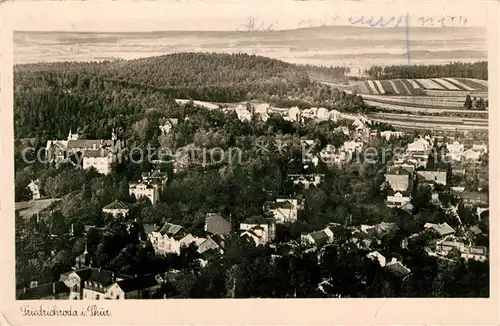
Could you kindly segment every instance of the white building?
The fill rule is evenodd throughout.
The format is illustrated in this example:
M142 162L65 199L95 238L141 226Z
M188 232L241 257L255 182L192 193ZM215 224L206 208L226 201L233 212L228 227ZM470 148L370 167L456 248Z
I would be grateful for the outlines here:
M467 161L471 161L475 162L479 161L479 160L481 156L481 152L475 150L471 148L463 152L462 157Z
M158 201L159 199L159 187L156 185L145 182L131 182L129 185L129 194L134 196L138 199L142 197L145 197L149 199L154 206Z
M422 138L418 138L408 145L406 152L413 157L424 157L426 160L431 151L431 146L429 142L426 139Z
M252 112L249 111L245 105L239 104L235 109L235 111L237 115L239 120L244 121L251 121L252 119Z
M454 141L453 143L447 143L446 146L448 152L447 156L454 161L460 162L459 161L461 160L463 152L464 152L464 145L459 143L458 141Z
M205 239L195 237L192 235L182 226L166 222L158 231L158 228L152 230L148 233L148 237L157 255L164 255L171 253L180 254L181 247L186 247L193 243L197 246L205 241Z
M321 246L330 243L332 243L334 238L334 234L331 229L327 227L327 228L324 229L319 231L312 232L308 234L302 234L301 237L301 242L306 245Z
M101 149L99 150L88 150L84 152L83 157L83 169L87 169L94 168L101 174L105 174L105 175L109 174L112 170L112 164L116 162L116 156L111 150L107 149Z
M322 107L321 107L317 109L316 115L317 119L321 121L329 120L330 116L330 115L327 109Z
M299 204L297 199L290 199L278 198L275 203L270 203L269 210L273 215L275 219L277 224L289 223L293 223L297 221L298 215L298 211L302 208Z
M240 224L240 231L242 232L242 236L244 235L249 236L255 241L256 245L264 244L274 240L276 235L276 221L273 219L265 218L256 216L248 219L241 223Z
M387 141L391 139L392 138L399 138L403 136L404 134L403 132L391 131L382 131L380 134L381 137L386 139Z
M373 251L375 252L370 252L366 257L373 260L377 260L379 263L381 267L385 267L386 263L386 258L381 254L377 251Z
M102 209L103 213L110 214L115 218L121 217L125 217L129 214L129 209L126 204L118 200L115 200L115 201L109 204Z
M473 144L472 147L473 150L482 153L487 153L488 151L488 145L486 144Z
M390 207L400 207L411 201L411 197L407 194L403 192L403 193L399 191L395 193L387 196L387 206Z
M300 121L300 120L302 116L301 111L297 106L290 108L288 112L288 119L292 121Z
M39 180L38 179L36 180L31 180L27 187L31 192L32 196L32 200L36 200L41 199L41 195L40 188Z
M298 174L289 174L288 176L292 181L294 185L302 185L305 189L309 188L311 184L315 186L316 187L320 185L323 181L324 175L320 174L310 174L306 175Z
M337 110L334 109L329 112L329 119L335 122L337 122L341 117L341 113Z

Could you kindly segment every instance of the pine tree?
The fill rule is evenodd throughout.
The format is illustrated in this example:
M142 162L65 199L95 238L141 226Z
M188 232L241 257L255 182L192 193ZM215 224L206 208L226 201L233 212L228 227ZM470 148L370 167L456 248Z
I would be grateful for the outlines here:
M468 110L470 110L472 107L472 101L470 95L467 95L465 100L464 107Z

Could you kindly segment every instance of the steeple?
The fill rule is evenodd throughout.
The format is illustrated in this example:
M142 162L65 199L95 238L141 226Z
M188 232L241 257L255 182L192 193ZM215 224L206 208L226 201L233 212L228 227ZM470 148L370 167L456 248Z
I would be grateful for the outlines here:
M75 263L75 267L77 268L81 268L89 266L89 257L87 249L87 244L86 242L84 253L76 258Z

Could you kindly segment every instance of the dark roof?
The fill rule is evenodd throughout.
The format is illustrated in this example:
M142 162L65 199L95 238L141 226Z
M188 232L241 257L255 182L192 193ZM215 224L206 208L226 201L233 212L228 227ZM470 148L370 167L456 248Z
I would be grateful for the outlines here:
M102 269L94 268L87 268L80 270L76 271L77 275L84 281L95 282L98 284L105 286L113 283L114 281L114 273L110 271Z
M289 209L293 209L294 207L294 206L290 201L286 200L287 201L277 202L272 202L268 203L270 209L282 208Z
M89 150L85 150L84 157L105 157L111 152L107 149L87 149Z
M400 262L399 261L395 263L390 263L385 266L387 270L388 270L392 273L398 276L405 276L411 272L409 269Z
M248 218L242 223L249 224L263 224L265 225L275 223L275 219L271 218L267 218L259 216L254 216L249 218Z
M462 200L479 201L484 202L488 202L488 194L484 193L476 192L460 192L459 195Z
M74 148L87 148L85 149L100 148L102 144L102 146L113 146L115 141L111 140L102 140L98 139L94 140L88 139L79 139L77 140L69 140L67 144L67 148L69 149Z
M393 174L400 175L410 175L410 172L398 166L392 166L394 167L389 167L386 174L390 174L395 175Z
M118 200L115 200L115 201L109 204L102 209L110 209L108 210L115 209L128 209L127 205L122 202Z
M310 234L310 235L318 246L319 245L329 242L329 238L325 231L323 230L319 231L318 231L311 233Z
M482 234L483 233L481 229L477 226L472 226L469 230L476 235Z
M252 230L254 229L248 229L250 230L246 230L242 232L242 235L246 235L250 234L258 238L261 238L261 236L257 234Z
M182 231L185 231L184 227L172 223L166 222L163 226L159 231L161 234L165 234L169 236L170 237L175 236L181 234Z
M226 235L230 234L231 229L231 225L229 221L228 221L218 214L214 213L207 213L205 220L205 231L209 233L220 235Z
M117 284L125 293L141 289L144 289L149 288L155 286L159 284L154 275L148 275L144 276L126 279L116 282Z
M144 230L146 234L152 233L153 232L157 232L160 228L160 226L149 224L144 224L143 227L144 225Z
M17 289L16 294L16 299L21 300L25 300L40 299L61 294L70 294L70 289L66 286L64 282L60 281L59 282L51 283L38 286L30 288L21 289Z

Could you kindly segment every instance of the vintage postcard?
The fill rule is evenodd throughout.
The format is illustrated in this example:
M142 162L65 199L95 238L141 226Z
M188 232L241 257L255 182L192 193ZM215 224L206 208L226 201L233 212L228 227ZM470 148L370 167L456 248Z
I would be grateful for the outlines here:
M498 22L497 2L467 1L204 1L9 1L1 4L1 143L2 287L0 311L6 325L104 324L150 325L155 324L303 324L498 324L498 154Z

